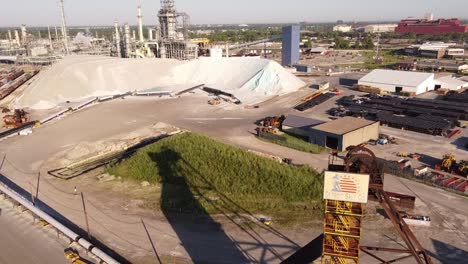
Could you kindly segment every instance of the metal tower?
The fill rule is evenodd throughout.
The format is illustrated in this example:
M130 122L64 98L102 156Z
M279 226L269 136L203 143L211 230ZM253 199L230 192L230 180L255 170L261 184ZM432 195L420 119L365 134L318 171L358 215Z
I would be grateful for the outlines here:
M161 8L158 15L160 23L161 29L161 36L162 40L177 40L177 13L175 7L175 0L161 0Z
M64 7L64 0L59 0L59 5L61 10L62 24L63 41L64 41L65 53L67 55L69 54L68 37L66 19Z

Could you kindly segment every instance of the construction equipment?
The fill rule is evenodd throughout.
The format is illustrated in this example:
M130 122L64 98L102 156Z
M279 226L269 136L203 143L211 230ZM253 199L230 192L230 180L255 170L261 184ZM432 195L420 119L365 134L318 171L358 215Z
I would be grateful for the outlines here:
M5 123L5 127L9 128L13 128L18 127L28 122L28 113L21 109L15 109L14 112L15 113L11 115L7 115L3 117L4 123Z
M264 127L273 128L274 128L281 130L282 129L282 125L284 121L287 118L283 115L280 116L268 117L267 117L260 121L260 125Z
M468 161L463 160L459 162L457 166L457 170L460 175L466 177L468 176Z
M218 97L217 97L213 99L208 101L208 104L213 105L217 105L221 104L221 99Z
M456 159L454 155L450 154L445 154L443 158L441 164L441 169L447 172L451 172L456 164Z
M397 153L398 158L399 157L401 157L405 158L410 156L410 154L406 152L401 152Z

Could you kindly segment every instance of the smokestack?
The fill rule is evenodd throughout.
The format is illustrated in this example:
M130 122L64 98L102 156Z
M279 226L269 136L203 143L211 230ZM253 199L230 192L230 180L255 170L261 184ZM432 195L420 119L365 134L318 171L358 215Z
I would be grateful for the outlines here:
M96 30L95 34L95 38L99 38L98 32Z
M50 26L48 26L48 33L49 41L50 49L53 50L53 44L51 35Z
M129 57L130 49L130 28L128 24L125 24L124 28L125 36L125 57L127 58Z
M134 29L132 32L132 39L135 40L136 40L136 32Z
M18 30L15 30L15 38L17 46L21 46L21 44Z
M40 29L39 31L38 29L38 35L40 40L42 38L41 33Z
M26 42L27 33L26 29L26 25L23 24L21 27L21 29L22 43L25 44Z
M121 50L120 35L119 28L117 20L115 22L115 39L117 51L118 57L122 57Z
M142 44L144 42L143 29L142 17L141 6L138 6L138 18L139 34L139 40Z
M60 0L59 3L61 9L62 25L62 31L65 49L65 54L68 55L69 53L68 39L67 28L65 13L64 6L64 0Z
M58 34L58 30L56 25L55 28L55 40L57 41L59 39Z

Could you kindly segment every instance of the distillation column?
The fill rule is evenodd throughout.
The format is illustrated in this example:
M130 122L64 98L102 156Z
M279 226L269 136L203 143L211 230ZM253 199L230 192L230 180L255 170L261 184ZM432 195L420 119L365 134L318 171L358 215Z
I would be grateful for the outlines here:
M117 20L115 22L115 42L117 51L117 55L120 59L122 57L121 50L121 44L120 37L119 26Z
M131 45L130 36L130 28L128 24L125 24L124 28L125 36L125 58L129 58Z

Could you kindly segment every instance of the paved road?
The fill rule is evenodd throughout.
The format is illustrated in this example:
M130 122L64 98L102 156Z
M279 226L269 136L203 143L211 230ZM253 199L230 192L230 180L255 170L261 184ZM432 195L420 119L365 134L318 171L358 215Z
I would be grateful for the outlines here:
M112 101L89 108L35 130L31 136L13 138L0 143L0 151L6 153L9 160L15 163L5 165L2 172L24 188L29 189L29 181L35 182L36 173L47 159L58 152L63 151L81 142L92 142L105 139L123 133L129 133L143 127L159 122L163 122L209 135L234 144L280 156L292 158L297 162L309 164L317 168L325 168L327 163L327 155L311 155L255 140L249 133L253 128L253 121L265 116L284 113L290 110L291 103L298 99L293 97L278 98L274 103L265 104L259 109L248 110L231 106L227 108L208 106L206 96L191 96L173 100L156 101L149 99L133 99ZM168 223L166 219L152 215L148 221L149 229L161 253L187 257L189 251L204 260L232 263L238 256L229 256L234 247L253 260L259 261L268 259L270 263L279 261L278 256L283 257L287 256L299 245L304 245L317 235L315 230L282 230L285 236L272 232L257 232L257 230L244 230L236 226L222 230L216 227L208 228ZM121 253L136 257L151 253L146 237L141 228L138 217L125 210L124 205L132 201L121 200L93 185L85 185L87 192L91 193L89 197L99 208L89 207L90 215L95 218L91 223L94 234L103 239L106 244ZM425 246L432 247L431 235L443 244L452 245L465 253L468 247L453 230L453 225L468 224L460 221L468 216L467 200L420 184L408 183L409 188L421 196L423 208L431 217L440 215L438 222L442 226L431 228L430 232L419 230L420 234L427 235L423 242ZM42 192L48 196L41 197L45 202L80 226L84 226L80 200L76 197L64 195L62 191L71 191L77 181L69 183L54 182L61 191L47 183L41 185ZM448 256L451 252L449 247L445 250L437 249L444 247L438 244L438 248L433 250L434 254L442 252ZM445 218L456 208L456 219ZM404 189L398 181L394 181L396 187ZM445 204L454 201L449 208ZM429 148L430 141L423 148ZM295 238L290 241L287 237Z
M4 201L0 201L0 207L2 210L0 218L0 264L37 263L37 264L50 263L68 263L64 257L64 249L68 247L67 243L63 239L55 237L53 231L51 232L50 228L45 228L32 224L32 217L19 214L16 210L12 208L10 204Z

